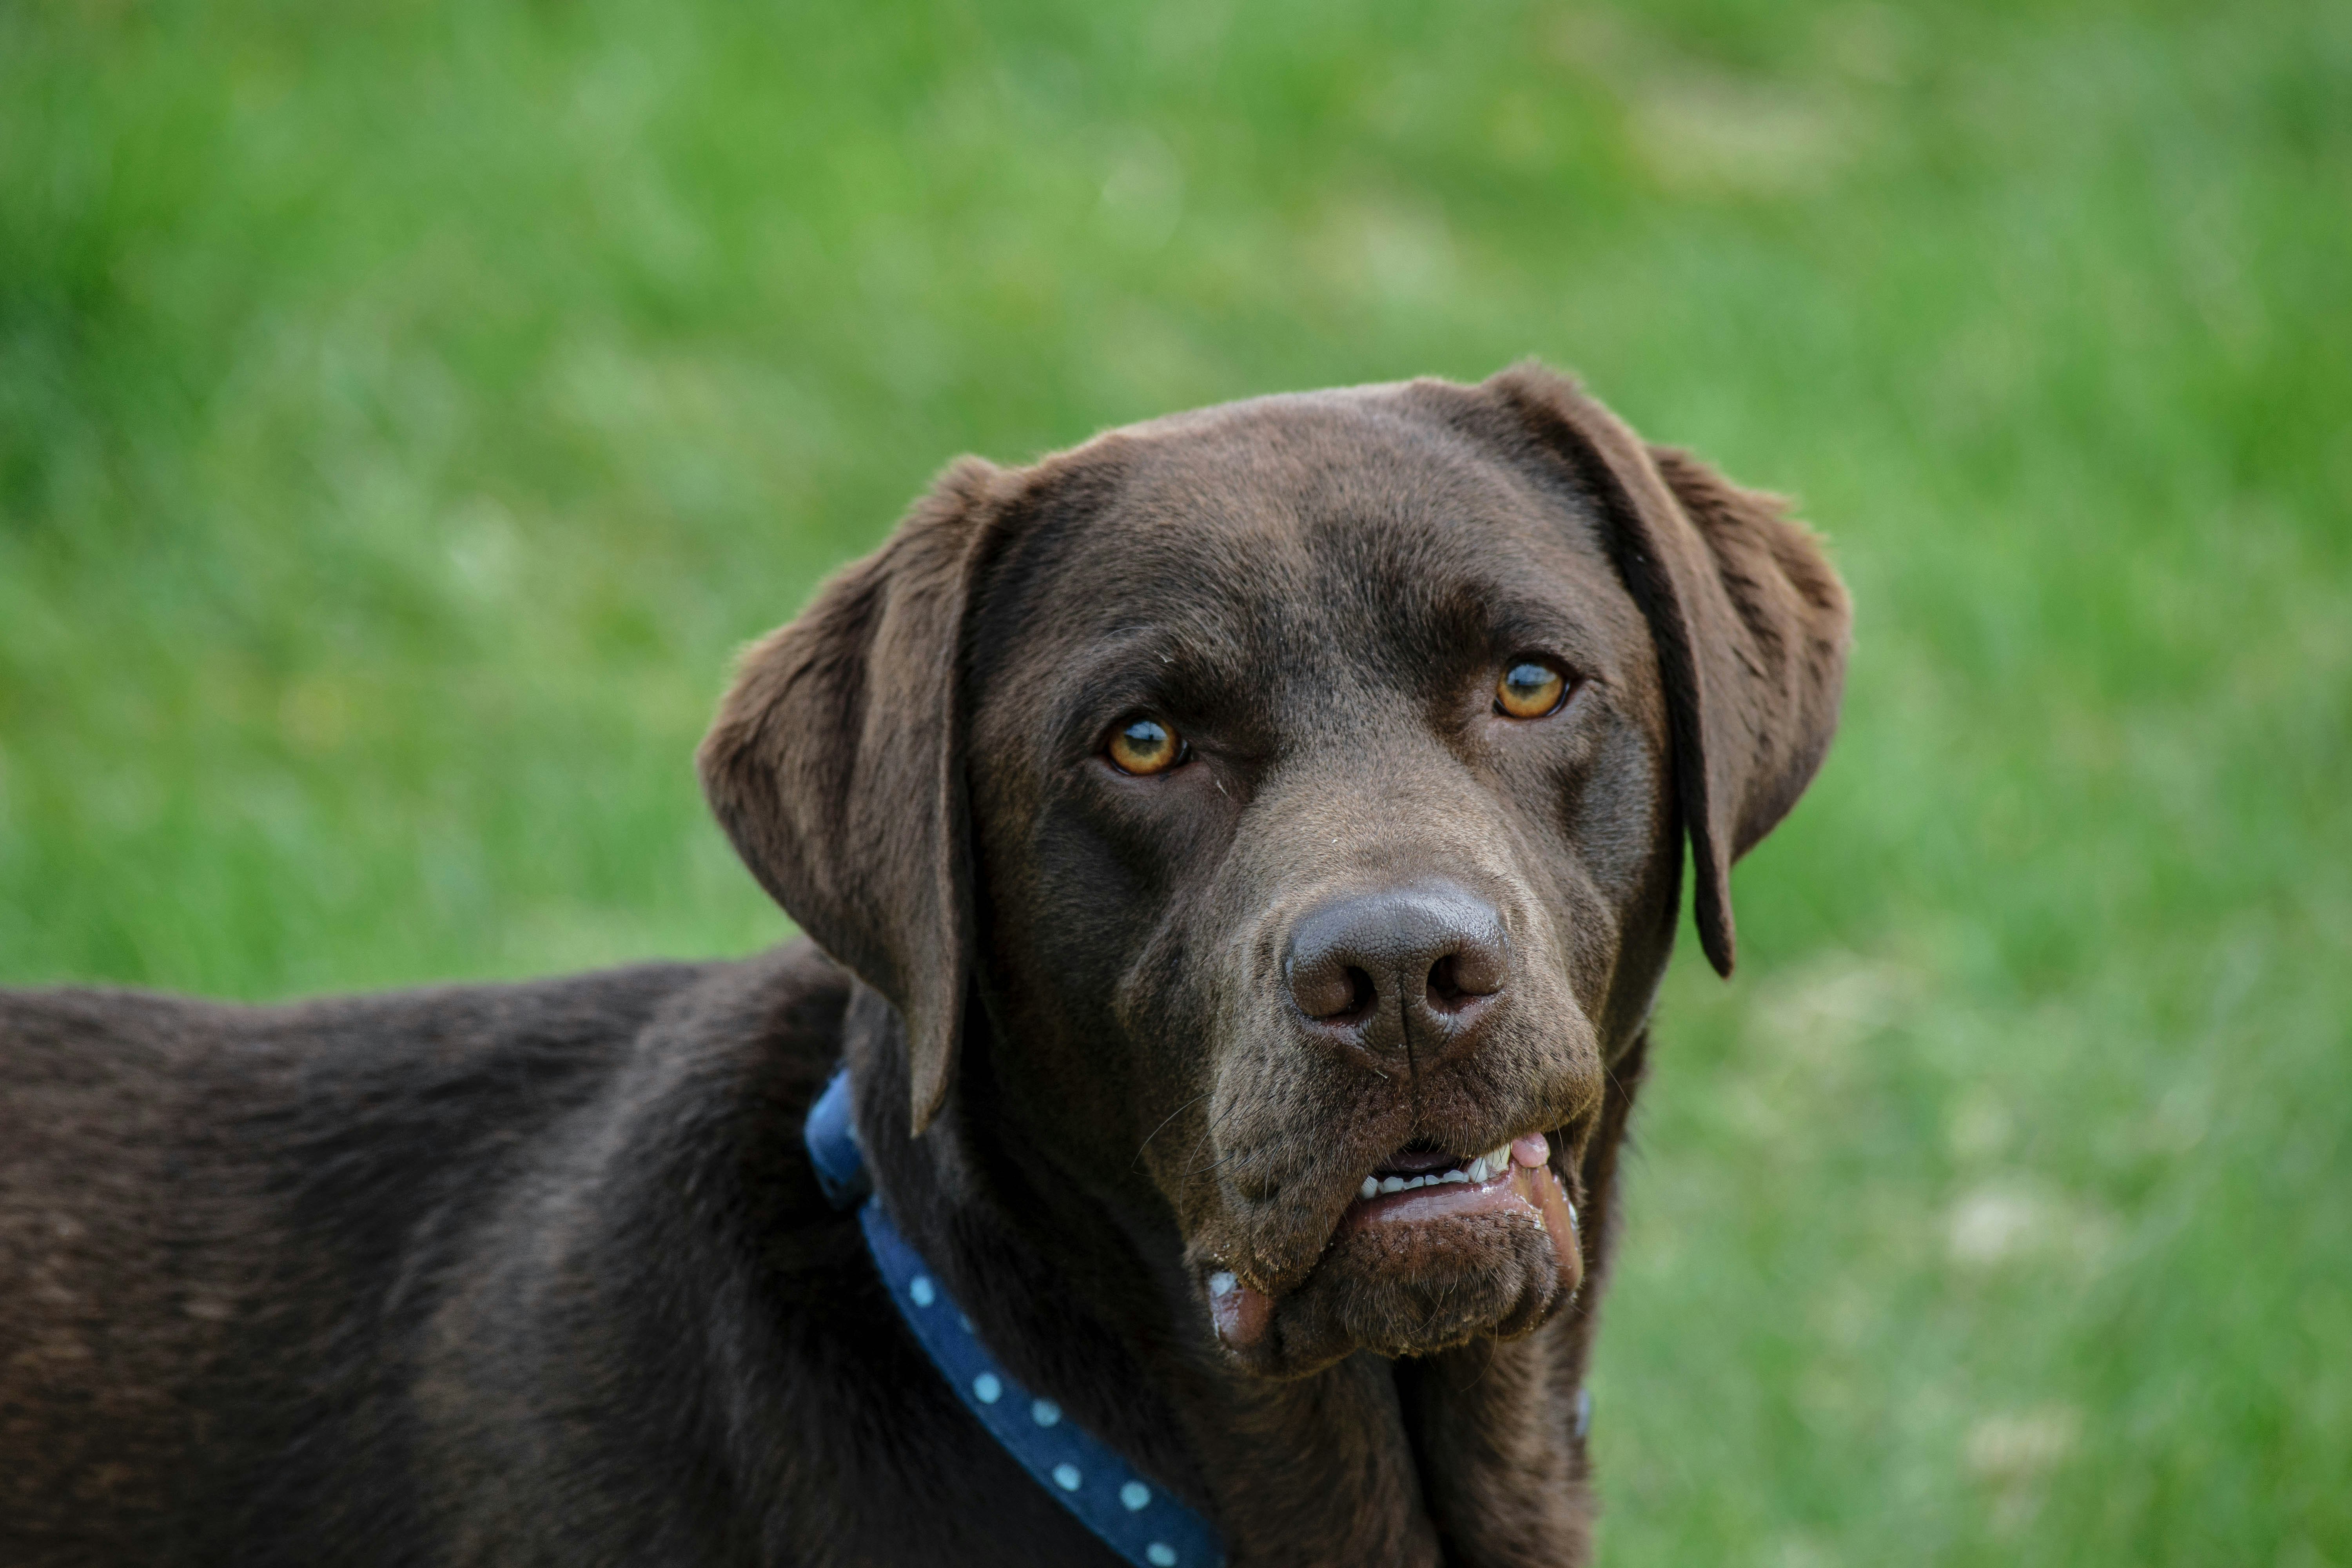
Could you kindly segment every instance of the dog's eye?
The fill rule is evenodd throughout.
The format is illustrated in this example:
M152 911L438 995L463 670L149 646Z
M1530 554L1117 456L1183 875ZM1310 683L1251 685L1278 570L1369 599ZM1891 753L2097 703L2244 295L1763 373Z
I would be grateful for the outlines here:
M1513 660L1506 668L1496 688L1496 712L1523 721L1542 718L1559 709L1570 686L1567 675L1549 660L1528 658Z
M1115 765L1129 774L1148 775L1162 773L1181 760L1185 747L1172 729L1160 721L1146 716L1135 716L1121 721L1110 736L1107 752Z

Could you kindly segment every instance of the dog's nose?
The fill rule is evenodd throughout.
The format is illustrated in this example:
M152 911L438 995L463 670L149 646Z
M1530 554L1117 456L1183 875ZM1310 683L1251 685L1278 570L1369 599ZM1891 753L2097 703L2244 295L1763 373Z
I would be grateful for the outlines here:
M1317 906L1298 920L1288 940L1283 968L1293 1000L1303 1016L1348 1043L1379 1055L1428 1052L1421 1065L1429 1066L1473 1042L1480 1022L1507 987L1509 946L1495 907L1454 884L1432 882L1354 895Z

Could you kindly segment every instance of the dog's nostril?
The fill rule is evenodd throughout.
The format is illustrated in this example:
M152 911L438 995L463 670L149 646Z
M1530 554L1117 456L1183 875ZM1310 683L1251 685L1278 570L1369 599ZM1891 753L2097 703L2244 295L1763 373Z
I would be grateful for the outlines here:
M1377 985L1370 974L1361 967L1327 963L1313 965L1292 976L1293 995L1301 1012L1317 1021L1345 1024L1357 1021L1371 1011L1377 1000Z
M1503 976L1499 954L1485 944L1474 944L1464 950L1443 956L1431 967L1426 981L1427 1000L1431 1008L1442 1012L1456 1012L1502 989Z

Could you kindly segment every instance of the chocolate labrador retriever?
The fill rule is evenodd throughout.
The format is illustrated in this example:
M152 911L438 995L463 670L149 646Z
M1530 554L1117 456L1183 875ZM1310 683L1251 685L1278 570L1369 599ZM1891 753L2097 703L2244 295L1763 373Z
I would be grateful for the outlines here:
M78 988L0 996L0 1560L12 1564L1572 1564L1589 1552L1583 1380L1624 1136L1689 851L1698 937L1718 970L1734 957L1728 867L1790 809L1835 728L1849 617L1843 589L1810 534L1681 452L1647 447L1569 381L1528 365L1473 387L1430 381L1249 401L1123 428L1022 470L957 463L887 542L749 655L699 756L708 796L748 866L811 938L752 960L259 1008ZM1148 1541L1119 1535L1118 1510L1172 1521ZM843 1068L832 1133L810 1107Z

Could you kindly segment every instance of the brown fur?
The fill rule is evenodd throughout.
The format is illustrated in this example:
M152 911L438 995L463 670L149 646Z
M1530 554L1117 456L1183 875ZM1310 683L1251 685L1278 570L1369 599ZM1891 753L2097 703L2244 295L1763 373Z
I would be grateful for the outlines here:
M1591 1507L1575 1411L1614 1226L1617 1168L1690 844L1701 940L1719 969L1734 956L1727 868L1794 804L1833 731L1848 612L1811 536L1683 453L1648 447L1567 381L1527 366L1473 388L1429 381L1250 402L1132 426L1021 471L959 462L887 543L750 654L701 753L709 800L757 877L814 939L759 960L268 1010L90 991L0 995L0 1560L35 1563L1104 1563L1111 1559L965 1416L894 1317L848 1219L823 1205L797 1141L808 1100L839 1058L856 1068L859 1131L885 1203L1009 1369L1216 1521L1237 1563L1557 1564L1585 1560ZM1437 886L1491 917L1503 982L1472 998L1341 1026L1293 1003L1285 958L1307 922ZM1474 1151L1540 1129L1583 1219L1565 1257L1545 1226L1496 1213L1425 1227L1343 1225L1362 1174L1401 1146ZM1488 711L1496 667L1533 649L1583 678L1557 715L1524 723ZM1128 777L1099 754L1111 721L1141 710L1172 721L1192 751L1165 775ZM1246 1332L1213 1329L1207 1279L1224 1270L1264 1311Z

